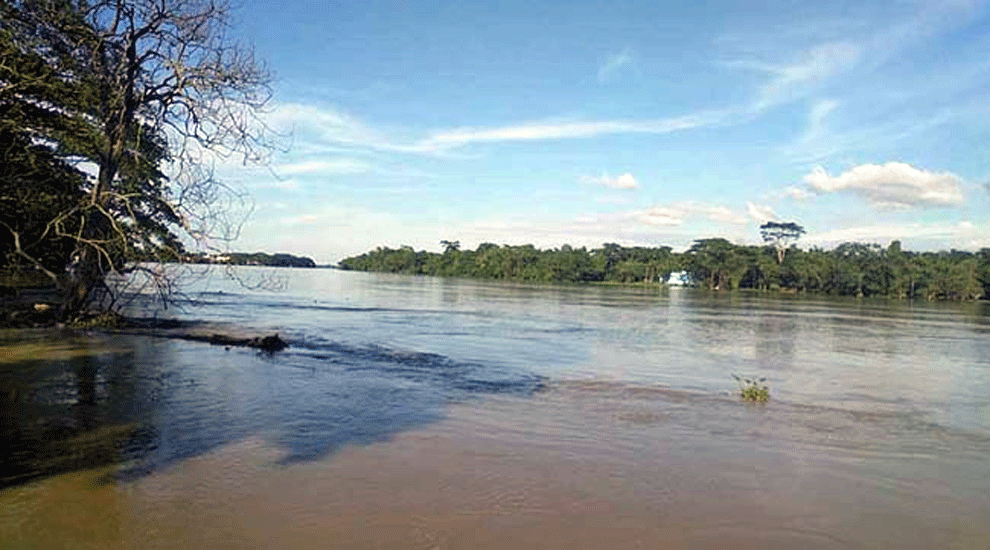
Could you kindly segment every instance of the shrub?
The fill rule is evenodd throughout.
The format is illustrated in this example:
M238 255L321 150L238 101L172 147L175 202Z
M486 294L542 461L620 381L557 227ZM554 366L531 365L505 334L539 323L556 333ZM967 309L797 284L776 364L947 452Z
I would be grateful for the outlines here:
M763 383L766 381L766 377L754 378L746 378L733 374L733 377L739 385L740 397L745 401L764 403L768 402L770 398L769 387Z

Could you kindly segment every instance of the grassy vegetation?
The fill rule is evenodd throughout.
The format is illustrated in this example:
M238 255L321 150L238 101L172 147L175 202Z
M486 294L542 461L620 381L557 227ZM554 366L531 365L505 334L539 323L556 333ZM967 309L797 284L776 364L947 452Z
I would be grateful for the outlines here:
M745 401L761 403L767 403L770 398L769 387L763 383L766 381L766 377L754 378L746 378L733 374L733 377L739 385L739 393L741 398Z
M82 329L114 329L126 327L127 322L125 318L117 312L108 311L90 315L84 315L74 320L68 324L71 328Z

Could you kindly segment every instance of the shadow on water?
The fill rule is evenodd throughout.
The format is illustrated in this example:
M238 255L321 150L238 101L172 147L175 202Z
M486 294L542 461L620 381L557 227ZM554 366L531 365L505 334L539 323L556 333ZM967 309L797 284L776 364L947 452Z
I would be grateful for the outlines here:
M0 468L0 487L15 485L50 475L133 460L156 446L157 435L153 426L137 421L133 390L121 368L133 361L133 353L109 348L82 340L70 343L53 338L49 340L21 341L4 346L4 360L0 362L0 436L4 450Z
M5 449L0 464L0 489L67 472L116 464L116 472L103 480L108 483L143 476L165 466L253 436L266 438L283 449L279 463L284 465L322 459L349 445L365 445L386 440L398 433L441 420L445 405L481 394L506 393L525 395L540 391L545 383L541 377L474 363L462 363L437 354L399 351L375 345L352 347L332 342L311 343L275 354L182 341L135 336L59 338L49 334L49 339L0 342L7 351L0 365L0 444Z

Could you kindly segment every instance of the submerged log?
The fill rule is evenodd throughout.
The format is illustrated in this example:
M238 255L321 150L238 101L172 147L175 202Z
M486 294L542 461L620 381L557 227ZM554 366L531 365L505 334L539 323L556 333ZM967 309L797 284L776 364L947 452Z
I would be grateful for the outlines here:
M177 337L188 340L205 342L215 345L256 348L271 353L283 350L289 346L277 333L266 337L240 338L219 334L204 335L186 334Z

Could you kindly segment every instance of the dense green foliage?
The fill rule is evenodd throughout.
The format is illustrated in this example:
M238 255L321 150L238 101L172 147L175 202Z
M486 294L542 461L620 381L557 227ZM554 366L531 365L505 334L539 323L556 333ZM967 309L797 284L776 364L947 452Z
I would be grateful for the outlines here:
M48 48L46 57L31 48L38 39L13 23L20 21L20 12L13 4L0 0L0 17L4 22L0 27L0 270L11 272L27 267L54 272L62 271L75 245L72 239L60 234L77 232L82 218L77 210L84 197L85 175L74 167L67 157L77 150L80 141L70 136L86 134L83 124L69 113L85 107L92 95L86 79L69 79L64 76L69 70L59 70L62 65L73 66L72 56L62 48ZM55 105L64 105L61 109L51 108Z
M472 251L459 249L459 243L446 243L444 253L416 251L406 245L398 249L382 248L339 262L342 269L426 275L550 282L666 282L671 273L683 271L689 284L715 290L751 289L801 291L853 296L876 296L938 300L967 300L990 297L990 248L975 253L955 250L944 252L907 252L895 240L886 249L876 244L844 243L831 250L789 248L781 261L775 247L736 245L722 238L699 239L684 253L673 253L670 247L648 248L607 244L592 250L563 246L558 249L540 250L532 246L503 246L487 243Z
M585 282L598 281L633 282L666 280L670 273L680 268L669 248L627 248L614 244L606 244L601 248L590 251L584 248L575 248L565 245L555 250L539 250L531 245L519 246L501 246L485 242L473 251L461 251L455 246L448 246L444 253L417 252L407 245L398 249L380 248L368 253L341 261L339 266L344 269L428 275L550 282Z
M92 17L98 6L66 1L25 2L0 0L4 23L0 29L0 137L7 146L2 182L3 222L6 227L3 259L7 264L22 264L61 273L72 253L84 255L88 246L100 272L121 270L134 257L171 257L182 248L172 229L180 223L179 213L169 202L167 180L159 167L170 159L164 128L149 125L134 100L122 96L132 94L138 75L132 76L126 90L122 88L124 58L131 55L124 44L109 45L109 36ZM99 178L89 177L73 166L82 160L100 168Z
M162 273L144 268L145 262L177 261L185 252L185 242L207 248L209 239L222 239L236 233L225 218L232 192L213 178L211 156L241 155L245 161L257 159L258 130L252 117L267 103L267 72L255 62L251 53L228 40L229 8L224 0L0 0L0 272L32 269L45 274L63 293L62 319L78 315L100 291L111 292L104 282L106 274L146 270L165 294L171 286Z
M777 251L778 255L778 263L782 263L787 249L805 232L804 228L796 223L792 222L784 222L768 221L760 226L760 232L764 242L773 245Z
M288 267L311 268L316 267L315 261L308 257L299 256L283 253L270 254L262 252L249 253L231 252L230 253L209 255L191 255L184 258L187 263L218 263L232 265L251 265L281 267Z

